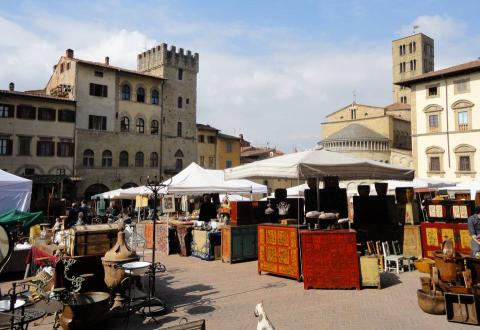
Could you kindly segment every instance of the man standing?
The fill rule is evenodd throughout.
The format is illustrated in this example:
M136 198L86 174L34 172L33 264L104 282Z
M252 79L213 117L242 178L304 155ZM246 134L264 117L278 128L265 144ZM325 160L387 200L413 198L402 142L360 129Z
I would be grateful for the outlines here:
M471 243L472 256L475 257L478 252L480 252L480 206L476 206L474 209L474 214L468 218L468 229L470 234L472 238Z

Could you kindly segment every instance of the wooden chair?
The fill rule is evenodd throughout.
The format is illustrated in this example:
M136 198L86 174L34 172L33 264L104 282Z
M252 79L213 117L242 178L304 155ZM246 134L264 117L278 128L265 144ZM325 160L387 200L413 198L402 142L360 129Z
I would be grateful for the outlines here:
M412 256L404 256L401 250L401 248L398 240L396 241L392 241L393 253L393 254L397 256L401 256L403 258L402 269L404 266L408 266L407 267L410 272L414 266L413 264L413 260L416 258Z
M367 247L367 251L369 255L372 255L376 254L375 247L375 246L373 242L374 241L367 241L366 243Z
M382 242L383 253L384 259L384 270L387 271L391 270L395 270L398 275L401 269L403 272L403 256L399 255L395 255L390 253L389 243L387 242ZM391 266L392 262L395 266Z

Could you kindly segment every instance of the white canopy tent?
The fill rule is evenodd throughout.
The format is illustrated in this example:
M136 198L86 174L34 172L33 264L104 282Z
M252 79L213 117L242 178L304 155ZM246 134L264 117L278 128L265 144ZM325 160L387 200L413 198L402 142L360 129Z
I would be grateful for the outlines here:
M476 193L480 191L480 181L469 181L465 182L462 182L457 184L453 186L445 186L438 188L442 190L446 190L449 192L469 192L471 197L471 199L475 199Z
M345 154L327 151L323 149L317 149L313 150L288 154L251 163L224 170L226 180L248 178L252 179L261 178L276 178L305 179L311 177L317 177L321 178L325 176L334 175L339 176L340 180L372 179L383 180L389 179L404 180L412 180L414 174L413 170L369 160L362 159L353 157Z
M97 199L122 199L121 194L123 193L124 189L116 189L114 190L113 190L98 194L92 196L91 198L92 200Z
M2 170L0 170L0 214L10 210L14 209L25 212L29 211L30 207L30 203L32 190L32 181L12 174Z

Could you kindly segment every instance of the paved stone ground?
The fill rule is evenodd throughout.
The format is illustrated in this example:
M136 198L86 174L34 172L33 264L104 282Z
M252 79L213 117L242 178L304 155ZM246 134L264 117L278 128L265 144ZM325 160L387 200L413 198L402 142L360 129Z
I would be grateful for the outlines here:
M157 293L171 308L172 312L158 318L159 324L132 315L128 324L128 329L154 329L179 324L184 317L190 321L205 319L208 330L219 329L256 329L257 319L252 315L256 304L262 301L267 315L277 329L436 329L470 329L470 326L448 322L445 315L437 316L427 314L421 311L417 304L416 291L420 284L418 271L402 273L398 276L391 273L382 273L383 289L370 288L359 290L303 290L303 284L291 279L268 275L257 275L257 261L239 263L231 265L216 261L207 262L193 257L182 257L175 255L161 258L168 271L159 276L157 284ZM126 325L124 318L109 321L108 328L117 329L125 329ZM43 325L30 327L30 329L51 329L51 317Z

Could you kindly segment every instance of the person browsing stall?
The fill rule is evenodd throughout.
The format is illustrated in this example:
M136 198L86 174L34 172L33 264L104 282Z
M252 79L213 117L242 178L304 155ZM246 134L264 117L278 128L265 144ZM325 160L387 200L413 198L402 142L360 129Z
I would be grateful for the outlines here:
M471 215L468 219L468 229L470 234L472 238L471 243L472 256L475 257L478 252L480 252L480 206L476 206L474 209L474 214Z
M212 202L211 200L211 196L207 194L206 193L203 197L203 202L200 208L199 217L199 221L203 221L208 222L212 219L216 218L217 212L215 206Z

